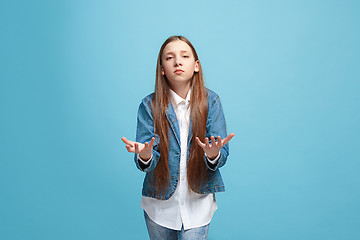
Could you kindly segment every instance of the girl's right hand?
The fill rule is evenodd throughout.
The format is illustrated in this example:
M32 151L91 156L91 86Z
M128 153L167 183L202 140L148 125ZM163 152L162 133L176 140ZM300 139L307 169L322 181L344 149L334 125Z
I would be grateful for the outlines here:
M150 144L147 142L144 144L137 142L131 141L125 138L125 137L121 137L122 141L126 144L127 151L130 152L139 154L140 158L145 161L149 160L151 158L152 154L152 150L155 140L155 139L156 138L152 137Z

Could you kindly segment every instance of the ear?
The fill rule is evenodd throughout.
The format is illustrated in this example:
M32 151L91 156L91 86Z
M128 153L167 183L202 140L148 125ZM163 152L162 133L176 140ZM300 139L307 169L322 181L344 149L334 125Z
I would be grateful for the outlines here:
M199 72L199 60L196 60L195 63L195 67L194 72Z
M161 74L164 75L165 75L164 69L162 67L161 69Z

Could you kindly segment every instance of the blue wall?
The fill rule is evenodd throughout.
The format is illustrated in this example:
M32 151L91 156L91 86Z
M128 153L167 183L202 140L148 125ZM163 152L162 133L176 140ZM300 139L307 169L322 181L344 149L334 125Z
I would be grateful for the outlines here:
M197 50L205 73L206 85L220 95L224 107L228 131L237 133L231 142L228 163L221 170L228 191L217 194L218 208L210 227L209 239L287 240L320 239L360 239L359 177L360 157L360 99L359 2L353 1L154 1L16 1L2 2L0 8L1 45L0 96L1 111L0 140L0 240L147 239L147 234L140 205L143 174L136 167L120 138L125 136L131 139L135 137L137 109L141 99L154 89L156 59L160 46L169 35L183 35L189 38Z

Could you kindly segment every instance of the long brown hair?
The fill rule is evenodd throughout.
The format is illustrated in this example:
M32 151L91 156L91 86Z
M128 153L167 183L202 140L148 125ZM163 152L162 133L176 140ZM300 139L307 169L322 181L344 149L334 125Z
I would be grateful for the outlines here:
M182 36L170 36L163 44L160 49L157 61L156 74L155 92L152 103L153 107L152 113L154 121L155 133L159 136L161 145L159 147L160 157L157 165L154 171L154 183L157 187L156 190L158 193L165 192L169 184L170 178L168 159L169 155L169 148L168 135L169 123L166 116L166 110L169 103L169 85L166 76L161 73L162 64L161 59L163 51L167 44L173 41L178 40L186 42L192 50L195 60L198 60L199 67L199 71L194 73L193 77L190 82L192 91L191 92L190 102L192 127L192 136L189 160L187 164L187 174L189 187L194 191L200 193L201 184L206 178L207 169L204 160L204 151L195 141L196 136L200 138L204 142L205 137L208 106L207 105L207 94L205 89L201 64L195 49L188 39Z

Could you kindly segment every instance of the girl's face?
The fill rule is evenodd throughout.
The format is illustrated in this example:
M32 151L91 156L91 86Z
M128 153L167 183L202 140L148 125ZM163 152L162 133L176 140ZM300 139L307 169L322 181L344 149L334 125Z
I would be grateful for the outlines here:
M171 87L185 86L191 82L189 81L193 78L194 72L199 72L199 61L195 60L194 56L190 47L186 42L180 40L176 40L167 44L163 51L161 58L162 64L162 75L165 75L167 78Z

